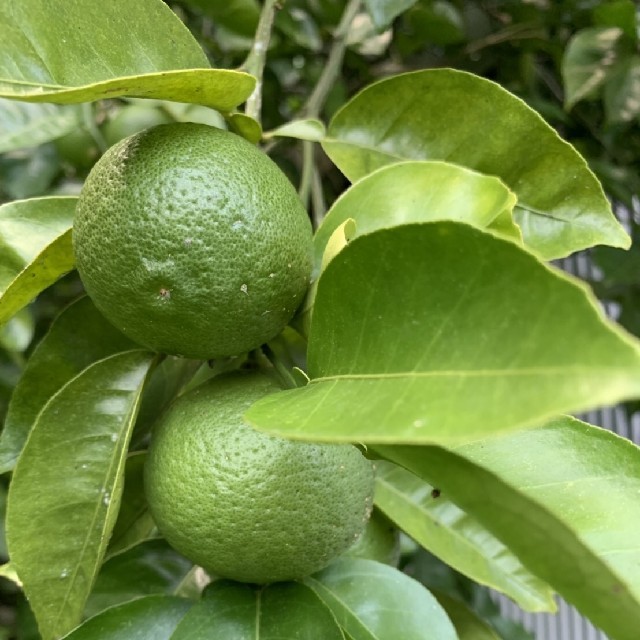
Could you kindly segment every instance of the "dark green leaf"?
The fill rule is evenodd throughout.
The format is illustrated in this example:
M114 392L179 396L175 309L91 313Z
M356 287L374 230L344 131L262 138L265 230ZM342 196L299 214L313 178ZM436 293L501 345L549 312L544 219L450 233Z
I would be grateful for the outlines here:
M227 0L223 2L207 0L183 0L184 3L198 9L211 18L216 23L223 26L231 31L247 37L253 37L257 27L260 14L260 6L256 0Z
M78 126L80 119L80 113L77 108L65 107L49 104L36 104L20 103L15 101L0 99L0 152L5 152L17 149L32 147L48 142L68 133Z
M0 325L7 321L44 289L52 284L75 266L71 242L71 226L77 199L72 197L51 197L14 202L0 206Z
M365 5L376 27L381 31L389 26L394 19L404 11L416 4L417 0L365 0Z
M562 60L562 72L565 89L565 109L571 109L576 103L585 98L594 97L608 77L608 71L618 59L620 52L620 42L623 32L619 27L596 27L581 30L569 41Z
M46 335L33 352L12 395L3 431L0 437L0 473L11 470L41 409L50 398L75 376L92 363L115 353L132 349L136 346L104 319L87 296L72 304L59 315Z
M129 351L96 362L66 384L47 403L39 414L14 472L8 499L7 540L11 559L17 571L37 620L43 640L52 640L67 632L80 622L85 603L101 563L119 508L127 447L142 390L153 356L143 351Z
M117 521L114 526L107 553L107 557L120 553L149 538L155 530L155 524L149 511L144 490L144 465L146 457L146 452L138 452L129 455L126 462L123 495Z
M640 352L636 341L606 319L588 289L559 271L544 265L514 243L464 224L449 221L406 225L377 231L355 239L330 262L320 279L312 320L308 355L310 383L305 387L270 395L254 404L245 415L255 427L287 437L328 441L407 443L448 443L539 423L565 411L576 411L637 396L640 392Z
M337 561L321 572L304 580L304 584L308 585L329 608L340 625L353 640L428 640L458 640L451 622L435 599L426 588L405 574L385 564L363 559L346 559Z
M214 638L240 640L294 640L300 638L307 640L344 640L344 636L332 615L318 597L305 585L293 582L278 583L263 587L257 587L224 580L215 582L206 588L201 601L193 607L178 626L171 640L207 640Z
M64 636L64 640L170 640L177 625L193 604L191 600L170 596L153 595L135 600L107 610L90 619L69 634Z
M1 0L0 8L0 96L26 101L41 102L73 103L127 95L199 103L227 112L243 102L253 90L255 79L248 74L236 71L211 69L206 56L186 28L162 0L111 0L106 3L97 3L90 0L77 0L72 3L53 4L42 0L24 0L17 4L10 0Z
M605 86L604 99L607 121L611 124L629 123L640 114L640 56L634 55L624 59L613 70Z
M447 495L436 489L408 471L384 461L377 463L376 482L376 505L404 531L425 548L455 569L481 584L489 586L508 595L524 609L530 611L555 611L556 607L551 588L528 571L505 545L488 532L476 519L468 515L448 499Z
M90 617L109 607L144 596L156 594L172 594L192 568L192 563L176 552L162 539L146 541L110 558L102 567L85 608L85 616Z
M16 200L39 197L49 193L51 185L62 169L62 165L54 144L52 143L0 156L0 191L7 199ZM66 195L76 195L70 193Z
M558 258L595 244L629 247L629 238L614 217L598 182L578 153L522 101L492 82L466 73L449 69L429 69L388 78L366 88L342 108L331 121L323 147L330 157L352 182L384 165L406 160L442 160L468 167L485 174L499 177L519 197L514 219L521 227L525 242L546 259Z
M253 118L242 113L238 112L230 114L227 118L227 121L231 130L243 137L253 144L257 144L260 140L262 136L262 129L260 123Z
M442 491L505 543L531 571L546 581L615 640L635 640L640 623L640 554L637 543L637 533L640 527L640 450L630 442L609 432L567 417L557 419L542 427L446 449L435 447L375 447L377 452L441 487Z
M501 640L494 630L482 620L462 602L444 594L435 593L437 600L444 609L451 620L456 630L459 640Z
M623 30L626 38L633 42L637 41L637 4L632 0L609 0L605 2L599 2L595 4L593 11L594 25L602 27L617 27Z

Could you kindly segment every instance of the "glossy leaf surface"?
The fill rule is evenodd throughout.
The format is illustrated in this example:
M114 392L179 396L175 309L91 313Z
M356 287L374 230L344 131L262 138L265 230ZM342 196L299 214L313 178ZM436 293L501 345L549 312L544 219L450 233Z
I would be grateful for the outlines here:
M482 228L497 226L504 214L510 219L516 200L515 195L497 178L482 175L458 166L441 162L419 161L394 164L380 169L358 181L339 198L330 209L314 236L314 265L317 272L330 239L336 230L349 219L355 220L355 236L367 234L375 230L404 224L448 219L467 223ZM520 238L520 233L511 221L510 235L516 239Z
M0 325L4 323L41 292L74 267L74 260L71 242L71 227L77 198L71 197L48 197L11 202L0 206Z
M144 380L152 362L152 355L142 351L129 351L98 361L69 382L49 400L39 415L15 469L8 498L7 537L9 552L37 620L43 640L51 640L67 632L80 622L85 603L102 560L119 507L126 451Z
M77 109L48 104L32 104L0 99L0 153L20 149L32 147L51 141L72 131L78 124L80 120L80 114Z
M566 48L562 62L562 72L565 89L565 108L570 109L579 101L588 97L593 97L597 89L601 87L607 79L608 71L617 60L619 53L619 42L623 34L622 29L615 27L596 27L581 30L571 39Z
M149 511L144 490L144 465L146 457L146 452L136 452L128 456L126 461L123 493L120 510L109 543L107 554L108 558L116 554L120 553L149 538L155 530L155 524Z
M450 501L447 496L405 469L382 461L377 463L375 500L377 506L405 532L425 548L455 569L482 584L506 594L524 609L530 611L555 611L556 607L551 588L529 572L505 545L488 532L486 528Z
M398 638L405 640L458 640L454 627L442 608L427 589L405 574L387 565L370 560L356 559L344 559L336 562L321 572L304 580L332 612L338 622L352 640L394 640Z
M70 633L64 636L64 640L170 640L177 625L191 607L194 602L182 598L167 596L154 595L135 600L109 609L90 619Z
M101 568L85 609L85 616L90 617L109 607L144 596L156 594L172 594L180 584L192 567L192 563L176 552L162 539L146 541L110 558Z
M458 504L507 545L531 571L546 581L614 640L634 640L640 627L640 554L637 543L637 533L640 527L640 449L626 439L571 418L558 418L545 426L448 449L433 447L376 447L377 452L441 487Z
M448 69L432 69L395 76L378 82L365 89L344 106L332 119L323 147L333 161L352 182L384 165L406 160L442 160L461 165L485 174L499 177L519 198L514 218L521 228L525 242L545 259L558 258L595 244L629 247L629 238L614 217L600 185L578 153L522 101L492 82L467 73Z
M295 582L276 583L261 588L225 580L214 582L205 589L202 600L191 609L178 626L170 640L207 640L211 638L227 638L237 640L294 640L301 638L308 640L344 640L344 635L328 609L309 587Z
M282 137L288 137L305 140L316 141L322 140L326 133L324 124L319 119L309 118L311 119L293 120L285 124L267 132L264 135L265 138Z
M384 229L355 239L332 260L319 280L309 339L308 368L310 383L303 388L272 394L251 407L246 416L255 427L280 435L309 440L402 443L449 443L540 423L564 411L576 411L636 396L640 391L640 353L636 341L606 320L587 289L559 271L546 266L512 242L457 222L435 222Z
M32 353L11 398L3 430L0 436L0 474L13 468L36 418L47 401L69 381L92 363L112 354L133 349L135 345L103 318L88 297L83 297L62 311L45 336Z
M77 0L71 3L54 4L41 0L25 0L18 3L2 0L0 8L0 96L26 101L68 103L81 102L126 95L197 103L228 111L244 101L254 88L255 80L251 75L235 71L211 69L205 54L175 14L161 0L140 0L132 4L126 0L111 0L107 3L97 3L90 0ZM163 34L158 38L149 38L149 34Z

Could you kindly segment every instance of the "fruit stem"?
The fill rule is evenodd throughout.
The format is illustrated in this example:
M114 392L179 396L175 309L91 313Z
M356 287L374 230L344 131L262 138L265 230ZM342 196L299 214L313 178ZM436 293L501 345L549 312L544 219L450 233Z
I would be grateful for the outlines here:
M266 358L272 365L280 381L283 385L285 389L294 389L298 386L293 376L289 370L267 343L262 346L263 353Z
M315 118L319 117L326 100L341 70L347 43L347 36L351 25L360 8L361 0L349 0L346 6L340 21L333 35L333 41L326 64L310 96L302 110L303 117ZM308 205L314 179L314 143L307 141L303 141L303 165L299 195L306 209ZM314 219L316 226L323 214L318 212L314 211Z
M241 69L253 75L256 79L256 87L246 103L245 114L260 122L262 99L263 72L266 60L266 56L269 45L273 23L276 11L282 7L284 0L265 0L261 13L253 44L251 49Z

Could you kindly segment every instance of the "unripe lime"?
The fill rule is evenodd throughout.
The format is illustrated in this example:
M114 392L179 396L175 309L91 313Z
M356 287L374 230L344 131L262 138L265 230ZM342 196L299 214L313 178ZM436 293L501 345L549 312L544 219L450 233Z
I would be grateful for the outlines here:
M145 488L150 509L160 531L177 550L214 575L244 582L267 583L303 577L321 569L352 545L363 531L371 510L374 484L372 465L354 446L339 444L315 444L273 437L252 429L243 422L243 414L254 401L279 389L272 380L259 373L236 373L215 378L179 398L154 430L145 469Z
M292 317L308 286L311 266L311 223L291 183L267 156L240 136L208 126L190 123L175 123L154 127L127 138L110 148L94 166L84 185L78 201L73 236L78 271L90 297L105 316L126 335L145 346L158 351L200 359L239 354L257 347L280 332Z

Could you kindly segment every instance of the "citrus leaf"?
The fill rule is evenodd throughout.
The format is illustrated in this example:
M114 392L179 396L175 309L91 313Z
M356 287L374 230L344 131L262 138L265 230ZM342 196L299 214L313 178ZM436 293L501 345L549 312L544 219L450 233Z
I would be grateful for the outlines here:
M620 62L612 71L611 75L606 84L604 91L604 103L608 123L617 124L630 122L640 114L640 56L633 55Z
M107 551L107 559L132 547L150 537L156 528L148 507L144 490L144 465L146 458L146 452L136 452L128 456L125 467L124 486L120 509L117 520L114 526Z
M145 541L119 554L112 556L101 568L85 608L85 616L90 617L109 607L144 596L156 594L172 594L192 568L192 563L176 552L162 539Z
M294 120L274 129L264 133L265 140L276 137L290 137L303 140L316 141L322 140L326 133L324 124L320 120L313 118L308 119Z
M227 112L246 100L253 90L255 79L248 74L236 71L211 69L205 54L175 14L161 0L141 0L132 4L126 0L113 0L107 3L96 3L91 0L77 0L72 3L54 4L39 0L25 0L19 3L0 0L0 96L31 102L77 103L119 96L132 96L198 103ZM158 38L149 38L149 34L158 34Z
M160 595L151 595L106 610L94 617L88 620L64 637L64 640L170 640L177 625L192 606L192 601L172 596Z
M637 396L640 392L640 351L635 340L605 318L588 288L561 272L542 263L514 243L464 224L448 221L406 225L377 231L355 239L330 262L319 281L309 338L308 371L311 382L303 388L275 393L256 402L245 415L255 427L286 437L337 442L447 443L533 425L566 411L576 411Z
M66 308L54 321L48 332L32 353L11 398L3 430L0 436L0 473L12 470L39 413L47 401L69 381L92 363L115 353L134 349L135 345L103 318L88 297L83 297Z
M482 175L459 166L442 162L419 161L400 163L384 167L364 177L343 193L333 205L323 220L314 237L314 263L317 274L328 243L333 233L349 218L355 221L356 237L378 229L411 223L443 219L456 220L482 228L492 227L505 212L510 218L517 198L498 178ZM521 240L520 233L512 222L511 236Z
M259 587L224 580L212 583L205 589L201 601L192 608L179 624L170 640L208 640L212 638L232 638L236 640L293 640L297 638L308 638L312 640L344 640L344 636L332 615L314 593L305 585L293 582L285 582Z
M468 167L482 173L499 177L519 197L514 217L522 230L525 243L546 259L558 258L595 244L629 247L630 239L614 217L600 185L581 156L532 110L522 101L491 81L464 72L447 69L431 69L399 75L382 80L366 88L343 107L332 119L323 147L331 159L350 180L355 181L384 165L406 160L442 160Z
M477 582L506 594L527 611L556 611L556 606L551 588L527 570L503 543L490 534L477 520L460 509L439 490L432 494L434 488L413 474L397 466L382 461L377 463L375 500L378 507L406 533L425 548L450 566Z
M78 109L49 104L35 104L21 103L9 100L0 99L0 153L25 148L33 147L53 140L70 132L76 128L80 121L80 113Z
M0 325L7 321L44 289L51 285L75 266L71 242L71 228L77 197L48 197L13 202L0 206Z
M581 30L569 41L564 53L562 63L562 73L565 90L565 107L568 111L579 101L588 97L593 97L598 89L603 85L607 78L608 70L612 67L619 57L620 40L624 33L622 29L615 27L595 27Z
M125 458L129 437L137 409L143 383L153 359L152 355L142 351L129 351L96 362L70 381L48 401L40 413L17 464L9 491L7 518L7 540L11 559L24 585L24 589L37 620L43 640L52 640L67 632L80 622L85 603L102 560L119 507Z
M183 0L183 3L198 9L211 18L216 23L232 31L249 38L253 37L257 27L260 15L260 7L257 0L228 0L224 2L212 2L209 0Z
M444 594L434 593L435 597L444 609L451 620L456 630L459 640L502 640L491 627L482 620L462 602Z
M475 517L514 552L528 569L546 581L614 640L635 640L640 623L640 553L637 543L637 533L640 528L640 449L626 439L568 417L555 419L545 426L448 449L433 447L375 447L375 451L429 481L434 482L464 510Z
M238 112L227 115L227 121L231 130L237 134L243 137L253 144L257 144L262 139L262 128L259 122L253 118L243 113Z
M404 640L458 640L451 622L437 601L426 588L405 574L385 564L363 559L346 559L337 561L321 572L305 579L304 584L308 585L329 608L344 631L354 640L392 640L400 637Z
M416 4L417 0L365 0L365 5L377 29L381 31L389 27L393 20L404 11Z

